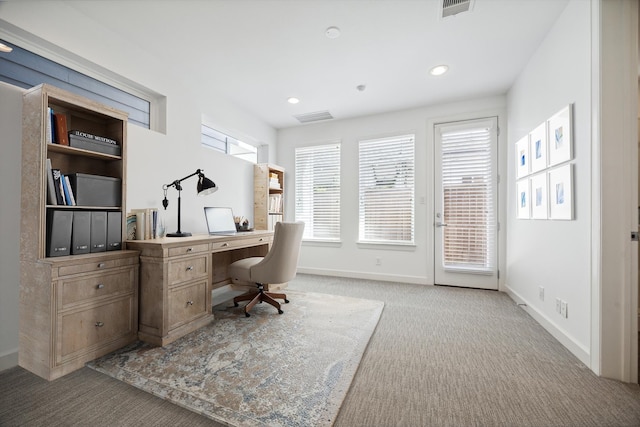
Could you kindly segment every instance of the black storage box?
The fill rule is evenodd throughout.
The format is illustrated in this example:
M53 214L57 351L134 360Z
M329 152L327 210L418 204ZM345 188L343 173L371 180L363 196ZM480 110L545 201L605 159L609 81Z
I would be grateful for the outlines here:
M116 207L121 206L121 198L122 190L121 179L80 173L70 174L71 185L75 196L76 204L79 206Z
M71 134L69 134L69 146L73 147L117 156L121 156L121 149L120 145L117 145L98 141Z

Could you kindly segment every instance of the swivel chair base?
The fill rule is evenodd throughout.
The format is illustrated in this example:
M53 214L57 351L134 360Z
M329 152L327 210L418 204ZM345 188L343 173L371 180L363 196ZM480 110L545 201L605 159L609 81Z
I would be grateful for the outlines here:
M234 307L239 307L238 302L243 301L250 301L244 308L245 316L250 317L249 311L258 303L266 302L274 307L278 310L278 314L283 314L280 303L274 298L283 299L285 303L289 303L289 301L284 293L272 293L264 290L264 286L261 284L257 284L258 287L257 291L248 293L234 298Z

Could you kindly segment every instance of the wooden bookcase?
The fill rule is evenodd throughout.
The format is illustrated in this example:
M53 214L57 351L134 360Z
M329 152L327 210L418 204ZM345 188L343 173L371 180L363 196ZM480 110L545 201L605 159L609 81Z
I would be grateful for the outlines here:
M44 84L26 91L23 97L22 191L21 200L21 244L20 251L21 273L20 298L19 365L46 379L51 380L80 368L88 361L112 351L137 339L138 319L138 274L139 252L125 249L126 231L126 136L127 114L49 85ZM76 212L104 211L121 213L121 249L87 254L50 257L46 256L48 212L55 209ZM121 179L121 190L117 206L61 206L48 204L47 191L47 159L64 174L81 173ZM116 156L47 142L48 107L65 116L69 130L77 130L116 140L121 147L120 155Z
M254 167L254 228L257 230L268 230L273 231L276 223L284 220L284 186L285 170L280 166L269 164L256 164Z

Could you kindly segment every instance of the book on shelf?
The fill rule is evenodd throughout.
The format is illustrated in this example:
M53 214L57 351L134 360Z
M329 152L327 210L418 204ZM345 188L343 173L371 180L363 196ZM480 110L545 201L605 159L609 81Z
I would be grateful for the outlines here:
M52 176L54 183L54 190L56 195L57 205L64 205L66 204L64 199L63 192L61 184L61 173L59 169L52 169Z
M117 141L113 139L101 136L78 130L72 130L68 131L68 135L79 138L93 141L100 142L112 145L118 145Z
M60 180L65 203L64 204L68 206L74 206L74 199L70 183L68 176L63 175L65 174L60 174Z
M283 210L282 195L280 194L271 194L273 195L269 195L269 212L276 212L281 213Z
M127 240L135 240L136 229L137 223L137 219L136 214L130 213L128 213L126 219L126 232L127 232L126 236Z
M55 133L57 138L57 142L61 145L69 145L68 133L67 126L67 119L65 114L58 113L53 114L54 118L55 128Z
M46 160L47 188L47 203L50 205L58 205L57 194L55 190L55 185L53 175L51 160L48 157Z
M75 195L74 197L73 189L70 182L69 176L64 175L67 191L68 189L68 203L69 201L71 202L67 205L76 206Z
M53 110L51 107L47 107L46 131L46 136L45 134L46 142L49 143L54 143L54 139L53 134L54 130L53 121Z

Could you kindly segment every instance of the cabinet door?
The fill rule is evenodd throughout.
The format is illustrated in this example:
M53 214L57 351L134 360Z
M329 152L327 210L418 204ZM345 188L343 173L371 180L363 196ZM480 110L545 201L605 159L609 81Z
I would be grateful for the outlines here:
M127 297L96 307L92 307L79 311L71 311L58 314L58 348L56 362L61 363L68 359L92 350L97 346L104 345L134 332L133 317L133 297Z
M208 260L209 254L200 256L187 258L186 259L172 260L169 262L168 271L168 278L171 285L184 282L205 276L208 274Z
M197 317L207 314L207 302L208 281L205 279L195 282L182 286L173 287L169 289L169 331L188 322Z

